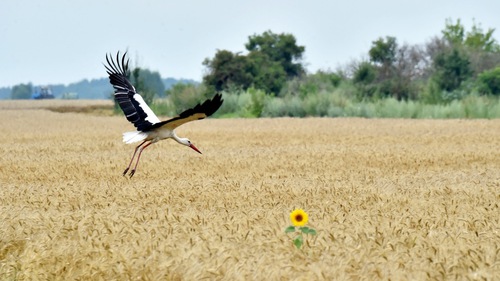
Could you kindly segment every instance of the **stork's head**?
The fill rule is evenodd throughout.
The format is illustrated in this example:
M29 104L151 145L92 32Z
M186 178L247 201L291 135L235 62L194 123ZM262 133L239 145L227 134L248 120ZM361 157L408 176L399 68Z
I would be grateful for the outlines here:
M179 138L179 142L182 144L187 146L199 153L202 154L190 141L189 139L185 138Z

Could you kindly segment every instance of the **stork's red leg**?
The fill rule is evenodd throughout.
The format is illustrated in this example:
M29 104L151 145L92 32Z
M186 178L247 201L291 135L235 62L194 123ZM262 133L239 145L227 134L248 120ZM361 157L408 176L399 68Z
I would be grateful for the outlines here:
M148 141L146 140L144 141L135 148L134 153L131 159L129 164L123 173L123 175L124 177L130 168L132 163L139 148L146 142Z
M130 179L134 174L135 172L139 162L141 156L144 149L146 149L150 144L151 146L152 142L149 142L149 143L142 147L140 147L140 149L137 160L136 159L136 163L133 170L131 170L130 175Z

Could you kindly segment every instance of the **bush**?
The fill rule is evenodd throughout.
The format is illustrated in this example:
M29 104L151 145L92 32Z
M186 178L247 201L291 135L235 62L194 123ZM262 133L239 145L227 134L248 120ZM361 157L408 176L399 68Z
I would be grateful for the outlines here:
M175 108L169 99L164 98L162 99L157 99L153 101L150 105L151 109L158 115L161 116L175 116L177 115L187 108Z
M203 85L186 84L182 83L176 83L173 87L166 91L166 95L172 107L179 111L181 111L190 108L198 103L203 102L207 98L206 89ZM178 114L179 112L175 112Z
M478 80L479 87L478 87L480 92L486 94L488 94L500 96L500 67L487 71L485 71L478 75L477 82Z
M302 101L299 97L295 96L291 97L289 97L285 99L285 103L287 107L287 116L294 117L305 117L306 113L302 105Z
M327 116L330 117L342 117L346 116L345 113L344 109L340 107L334 106L330 106L327 112Z
M287 114L287 107L283 98L274 98L267 100L265 104L262 111L262 117L279 117L286 116Z
M375 103L375 108L376 116L379 117L389 118L393 118L397 116L396 109L397 111L398 101L392 98L385 98L387 99L382 99Z
M450 52L444 52L440 53L435 57L433 62L435 71L433 79L435 80L438 85L439 89L450 92L460 87L462 82L472 77L472 71L470 66L470 62L468 56L462 51L454 47Z
M220 116L229 116L233 114L239 109L238 106L238 94L234 92L230 92L224 91L222 94L224 102L223 103L221 107L217 112Z
M238 117L251 118L258 117L261 115L255 115L258 110L259 106L254 106L254 100L258 98L253 96L249 91L233 90L235 91L224 91L223 96L224 102L221 107L217 112L217 116L228 117ZM261 95L256 93L253 95ZM262 107L264 107L264 103L262 103Z
M249 88L248 91L251 97L251 104L249 110L250 114L255 117L261 117L263 109L267 99L266 93L264 91L252 88Z
M324 91L331 92L337 87L341 84L342 80L341 76L335 73L326 72L322 71L319 71L314 74L306 75L300 77L296 77L287 81L284 85L279 94L282 97L290 95L300 96L302 99L311 94L316 94Z

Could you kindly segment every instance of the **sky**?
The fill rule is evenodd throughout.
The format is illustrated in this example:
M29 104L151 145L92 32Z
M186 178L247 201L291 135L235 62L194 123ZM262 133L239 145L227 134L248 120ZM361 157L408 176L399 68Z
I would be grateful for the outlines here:
M434 36L439 36L447 18L460 19L468 31L474 20L485 29L495 28L494 37L500 42L500 1L494 0L465 1L461 0L427 0L415 1L393 0L366 1L304 0L255 0L251 1L231 0L143 0L46 0L42 1L26 0L1 0L0 5L0 87L32 82L36 85L63 84L106 77L104 66L105 54L128 50L132 64L160 72L162 77L184 78L201 81L206 70L202 63L206 58L213 58L218 49L245 53L245 44L250 36L269 30L275 33L289 33L295 36L299 45L305 46L303 62L310 73L320 70L333 70L352 61L366 57L372 42L380 37L395 36L399 44L425 44Z

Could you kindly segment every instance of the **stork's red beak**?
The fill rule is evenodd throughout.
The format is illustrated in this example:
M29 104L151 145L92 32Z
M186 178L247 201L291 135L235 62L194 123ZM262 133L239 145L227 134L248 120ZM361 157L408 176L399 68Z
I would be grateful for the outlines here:
M192 144L191 143L189 147L196 151L197 152L201 154L203 154Z

